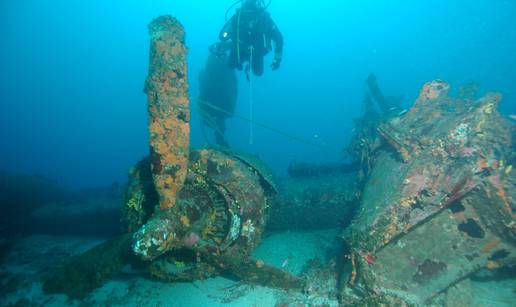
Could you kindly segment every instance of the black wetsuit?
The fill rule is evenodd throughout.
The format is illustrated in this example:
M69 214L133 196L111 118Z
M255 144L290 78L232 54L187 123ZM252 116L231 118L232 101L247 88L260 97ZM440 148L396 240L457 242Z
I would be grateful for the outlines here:
M281 60L283 45L283 36L267 11L261 8L249 9L244 7L239 9L225 25L220 32L219 37L221 41L231 44L230 52L228 62L230 67L242 70L244 62L248 62L251 64L253 73L258 76L263 73L263 57L272 50L272 44L274 41L274 58L273 69L278 67Z
M206 62L204 69L199 72L199 103L201 116L203 127L206 126L212 128L215 134L216 144L223 146L229 145L225 139L226 119L232 118L236 104L237 96L237 78L234 70L230 68L226 65L227 59L226 55L220 57L213 54L210 54Z

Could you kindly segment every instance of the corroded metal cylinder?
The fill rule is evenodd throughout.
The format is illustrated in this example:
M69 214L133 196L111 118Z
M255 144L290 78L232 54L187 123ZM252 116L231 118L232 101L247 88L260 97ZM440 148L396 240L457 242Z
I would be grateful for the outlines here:
M181 188L186 177L189 150L190 116L188 91L185 38L185 33L181 24L174 18L170 16L162 16L153 20L149 26L149 33L151 38L149 71L145 86L145 91L148 97L151 168L155 187L159 195L160 209L172 208L176 202L176 195Z
M142 182L144 178L137 176L131 178L129 194L124 212L125 219L130 222L130 227L141 226L134 236L133 247L135 253L145 259L153 259L168 251L185 247L204 253L220 253L237 249L240 255L248 254L259 243L266 221L269 198L274 192L272 185L263 183L267 181L256 168L230 155L217 151L204 149L192 152L188 175L183 188L178 195L177 205L173 208L165 210L157 210L146 220L141 220L145 212L152 212L153 203L144 203L145 199L153 199L153 187ZM145 160L137 165L138 169L131 174L141 174L149 165L149 160Z
M222 270L230 270L235 275L247 280L273 286L289 288L300 288L300 280L280 270L252 260L249 255L259 243L265 228L271 198L277 193L270 174L258 160L246 155L207 149L191 152L188 174L183 188L178 194L176 207L165 210L156 210L159 204L151 202L155 197L155 190L147 170L150 166L150 159L144 159L131 170L126 202L123 211L124 218L130 231L139 228L133 236L132 249L140 258L153 261L148 262L151 274L161 279L171 281L200 279L216 274ZM179 269L175 263L183 263Z

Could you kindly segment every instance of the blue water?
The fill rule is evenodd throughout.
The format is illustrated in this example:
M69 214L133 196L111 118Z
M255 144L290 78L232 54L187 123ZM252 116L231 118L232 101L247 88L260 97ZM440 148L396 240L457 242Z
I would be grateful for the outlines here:
M353 126L352 118L360 115L365 79L370 72L375 73L386 95L404 95L404 106L410 105L424 82L438 78L446 80L455 86L471 81L480 82L482 91L497 90L505 94L501 109L508 114L516 114L516 26L516 1L480 0L387 1L377 0L323 1L290 1L272 0L269 10L284 36L285 44L282 67L276 72L267 68L272 56L266 59L266 70L261 78L253 78L254 120L329 148L322 150L255 127L253 145L249 144L249 124L234 118L228 122L228 140L234 147L258 154L278 172L282 173L290 161L334 161L344 159L342 149L349 140ZM63 184L74 186L95 186L125 181L127 169L148 152L146 97L142 91L147 72L149 40L146 27L153 17L171 13L182 22L187 32L190 91L193 103L198 91L197 75L208 54L208 46L217 40L218 31L224 22L224 13L232 0L153 1L53 0L44 1L6 0L0 3L0 169L40 174L57 179ZM239 98L236 113L249 116L248 84L239 73ZM192 145L201 146L205 142L200 132L199 114L192 112Z

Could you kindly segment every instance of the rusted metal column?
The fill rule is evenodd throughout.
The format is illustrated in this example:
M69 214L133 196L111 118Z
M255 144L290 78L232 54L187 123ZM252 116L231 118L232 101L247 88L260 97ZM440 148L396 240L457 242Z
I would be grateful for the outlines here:
M183 185L186 176L189 151L189 135L190 129L189 124L190 116L188 92L185 37L185 33L181 23L169 15L156 18L149 24L149 33L151 38L149 71L145 86L145 91L148 97L149 127L150 139L151 169L155 186L160 198L160 209L172 208L176 202L176 195Z

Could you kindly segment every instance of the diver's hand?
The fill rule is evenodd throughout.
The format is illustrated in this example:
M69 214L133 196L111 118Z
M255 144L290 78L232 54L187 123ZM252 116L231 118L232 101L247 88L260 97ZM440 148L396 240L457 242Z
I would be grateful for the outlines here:
M272 70L277 70L280 66L281 62L281 58L275 57L271 65Z
M274 59L271 65L272 70L277 70L280 66L282 58L282 52L275 50L274 57Z
M210 53L214 55L219 58L223 57L225 55L226 51L224 45L221 43L215 43L211 45L210 45L209 49Z

